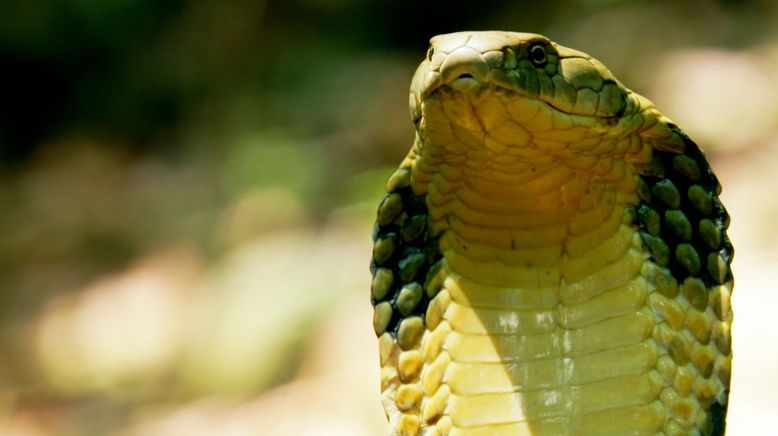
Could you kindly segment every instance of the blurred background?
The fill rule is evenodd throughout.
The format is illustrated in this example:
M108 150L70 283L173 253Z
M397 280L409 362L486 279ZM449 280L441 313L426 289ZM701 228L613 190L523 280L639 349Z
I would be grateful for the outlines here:
M385 422L378 398L378 363L368 295L371 224L386 178L409 148L413 133L406 102L410 78L432 35L459 30L494 29L538 32L599 58L630 88L650 98L704 147L724 186L723 199L733 218L730 236L735 246L735 360L728 434L771 434L778 397L778 353L774 311L778 304L778 194L778 3L769 0L661 2L620 0L448 2L328 0L23 0L4 1L0 11L0 415L0 435L385 435Z

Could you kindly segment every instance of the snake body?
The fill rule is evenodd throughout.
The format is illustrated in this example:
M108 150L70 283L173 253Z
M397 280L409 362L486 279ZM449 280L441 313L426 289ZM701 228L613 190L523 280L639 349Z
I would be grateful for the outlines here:
M700 148L645 98L627 89L598 61L584 53L559 45L538 34L498 32L466 32L437 36L412 80L410 104L417 135L408 155L387 183L387 193L379 205L374 233L371 294L380 354L382 400L392 435L723 435L731 367L731 246L725 231L730 220L718 197L721 188Z

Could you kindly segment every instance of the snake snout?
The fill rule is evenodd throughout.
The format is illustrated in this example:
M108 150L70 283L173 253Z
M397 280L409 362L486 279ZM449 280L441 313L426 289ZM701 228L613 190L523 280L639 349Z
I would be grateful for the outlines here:
M450 84L460 79L473 79L479 82L483 82L487 81L490 67L480 52L468 46L462 46L447 54L440 65L439 70L443 84Z

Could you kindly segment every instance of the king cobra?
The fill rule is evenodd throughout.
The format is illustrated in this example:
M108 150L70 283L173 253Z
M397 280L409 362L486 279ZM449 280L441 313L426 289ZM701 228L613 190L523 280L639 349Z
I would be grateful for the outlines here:
M556 44L540 34L501 32L461 32L433 37L426 57L412 78L410 108L416 132L411 150L387 182L386 195L379 204L373 236L371 297L381 365L381 398L392 435L724 435L731 368L731 261L734 252L725 232L730 220L718 197L722 189L700 148L650 101L623 86L603 64L585 53Z

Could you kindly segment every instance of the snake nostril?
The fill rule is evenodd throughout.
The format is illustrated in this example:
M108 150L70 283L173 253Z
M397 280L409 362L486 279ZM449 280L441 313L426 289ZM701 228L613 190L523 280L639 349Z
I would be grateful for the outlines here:
M431 61L434 55L434 48L430 47L428 50L427 55L427 60L430 61Z
M460 79L466 79L464 78L474 79L475 77L470 73L462 73L457 76L457 80Z

